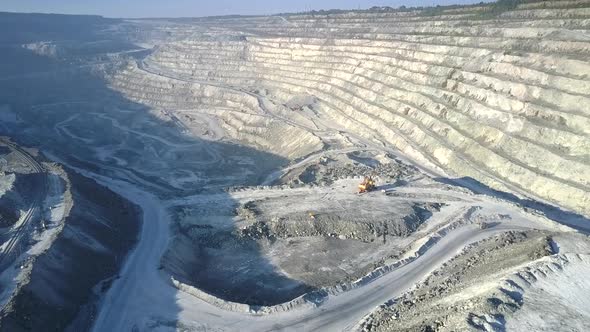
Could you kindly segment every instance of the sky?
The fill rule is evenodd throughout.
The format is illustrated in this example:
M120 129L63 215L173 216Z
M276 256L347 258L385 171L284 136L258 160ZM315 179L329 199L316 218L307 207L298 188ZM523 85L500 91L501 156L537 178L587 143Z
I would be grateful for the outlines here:
M0 0L0 11L48 13L77 14L91 14L121 18L152 17L192 17L239 14L246 15L264 15L285 12L299 12L314 9L353 9L360 8L365 9L374 6L386 6L397 7L402 5L411 6L422 6L477 3L482 0L339 0Z

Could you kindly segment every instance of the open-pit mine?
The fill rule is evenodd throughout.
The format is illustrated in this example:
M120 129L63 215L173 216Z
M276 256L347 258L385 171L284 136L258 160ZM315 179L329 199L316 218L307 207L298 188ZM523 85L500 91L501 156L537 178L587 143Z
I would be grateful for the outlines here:
M479 5L320 11L293 14L166 19L114 19L92 16L0 13L0 331L590 331L590 0L534 1L503 0Z

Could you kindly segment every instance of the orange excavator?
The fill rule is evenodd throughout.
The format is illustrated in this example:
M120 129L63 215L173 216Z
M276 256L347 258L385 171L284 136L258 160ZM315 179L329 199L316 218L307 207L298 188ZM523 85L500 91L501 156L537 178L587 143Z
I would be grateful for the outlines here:
M373 178L369 176L366 176L363 181L359 184L358 188L359 190L359 194L360 194L372 191L376 189L376 187L375 182Z

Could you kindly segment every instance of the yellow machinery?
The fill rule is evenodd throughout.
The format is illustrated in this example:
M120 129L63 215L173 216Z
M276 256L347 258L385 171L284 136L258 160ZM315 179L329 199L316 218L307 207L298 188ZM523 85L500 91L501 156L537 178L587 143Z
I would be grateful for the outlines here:
M358 188L359 190L359 194L372 191L376 189L375 182L372 177L365 177L363 181L359 184Z

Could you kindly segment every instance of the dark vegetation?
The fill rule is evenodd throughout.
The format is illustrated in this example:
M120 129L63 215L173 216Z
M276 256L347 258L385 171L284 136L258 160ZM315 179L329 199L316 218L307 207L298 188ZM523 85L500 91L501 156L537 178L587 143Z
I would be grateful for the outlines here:
M514 0L499 0L486 7L485 11L479 14L484 17L495 17L505 12L511 11L517 8L518 5L524 3L532 1Z
M518 5L530 3L542 3L541 8L561 8L558 2L553 2L548 6L549 1L541 0L500 0L496 1L483 1L469 5L454 5L418 6L401 6L396 8L388 6L375 6L365 9L352 10L346 9L313 10L309 11L294 13L282 13L277 15L309 15L316 16L342 14L351 12L370 13L394 13L415 12L415 15L429 17L439 16L452 13L455 10L461 10L470 9L465 12L473 14L473 19L489 19L494 18L503 13L517 9ZM587 4L581 4L574 7L587 7ZM571 4L566 7L571 8Z

